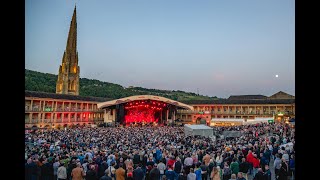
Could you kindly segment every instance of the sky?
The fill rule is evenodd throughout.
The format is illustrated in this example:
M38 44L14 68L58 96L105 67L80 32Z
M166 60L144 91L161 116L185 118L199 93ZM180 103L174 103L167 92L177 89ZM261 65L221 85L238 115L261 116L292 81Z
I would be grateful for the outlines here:
M269 96L279 91L283 91L295 96L295 5L293 0L225 0L221 1L207 0L102 0L25 0L25 68L36 71L47 73L57 74L60 66L65 49L71 20L75 4L77 8L77 50L79 55L80 77L104 81L119 84L125 87L131 86L171 90L179 90L224 98L234 95L264 95Z

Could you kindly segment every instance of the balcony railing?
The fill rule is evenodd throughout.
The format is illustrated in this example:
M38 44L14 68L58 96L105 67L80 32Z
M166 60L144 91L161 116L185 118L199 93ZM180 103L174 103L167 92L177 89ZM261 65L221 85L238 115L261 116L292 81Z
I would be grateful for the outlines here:
M195 111L183 110L179 110L178 109L177 114L195 114L212 115L271 115L274 113L270 112L260 112L250 111L252 112L246 111L239 112L231 111L233 112L217 111L211 111L206 113L205 111ZM292 112L289 113L293 114Z
M42 110L44 109L36 108L31 109L29 108L25 108L25 112L103 112L103 109L93 109L95 110L89 109L79 109L73 108L69 109L65 108L65 109L58 108L55 110L54 108L50 109L49 108Z
M43 123L53 123L54 120L49 119L45 119L44 118Z
M31 119L31 121L28 120L28 121L25 120L26 123L33 123L31 124L36 123L41 122L37 119Z

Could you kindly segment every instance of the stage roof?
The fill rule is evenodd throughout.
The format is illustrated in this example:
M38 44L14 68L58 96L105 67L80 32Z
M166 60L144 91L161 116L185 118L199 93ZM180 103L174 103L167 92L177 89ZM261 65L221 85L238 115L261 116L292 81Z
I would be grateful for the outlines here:
M133 101L142 100L149 100L160 101L169 104L174 105L178 107L190 110L193 110L193 106L190 106L186 104L176 101L166 98L158 96L150 95L135 95L137 96L132 96L119 99L98 103L97 106L99 108L104 108L121 104Z

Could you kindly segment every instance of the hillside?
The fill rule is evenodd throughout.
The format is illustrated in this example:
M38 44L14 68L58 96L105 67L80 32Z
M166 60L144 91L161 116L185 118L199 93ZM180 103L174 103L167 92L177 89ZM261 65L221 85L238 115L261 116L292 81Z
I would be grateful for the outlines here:
M211 97L200 95L194 93L181 91L177 90L178 91L172 90L166 90L150 89L139 87L132 87L126 88L120 85L101 81L97 80L84 78L80 78L80 96L106 97L114 99L121 98L129 96L146 94L151 95L155 95L164 97L179 101L192 100L212 100L217 97ZM25 90L55 93L56 85L57 75L47 73L43 73L25 69Z

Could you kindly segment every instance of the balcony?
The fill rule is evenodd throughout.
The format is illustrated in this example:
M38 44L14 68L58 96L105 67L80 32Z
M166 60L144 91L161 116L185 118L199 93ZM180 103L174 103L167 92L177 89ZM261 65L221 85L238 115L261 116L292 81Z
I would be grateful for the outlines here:
M183 110L179 110L178 109L177 114L183 115L190 114L194 114L192 115L196 114L211 115L272 115L272 113L270 112L263 112L263 113L251 111L252 112L246 111L236 111L238 112L234 111L230 112L224 111L211 111L208 113L206 113L202 111L193 111Z
M28 123L37 123L41 121L37 119L36 119L30 119L32 120Z
M45 119L44 118L43 123L53 123L53 120L49 119Z

